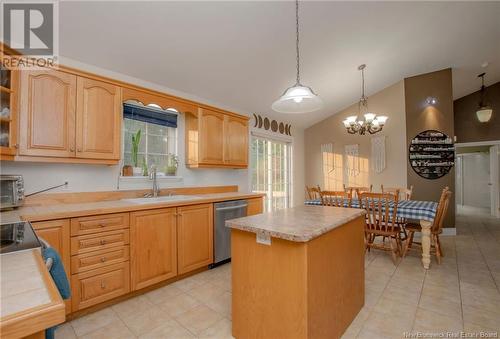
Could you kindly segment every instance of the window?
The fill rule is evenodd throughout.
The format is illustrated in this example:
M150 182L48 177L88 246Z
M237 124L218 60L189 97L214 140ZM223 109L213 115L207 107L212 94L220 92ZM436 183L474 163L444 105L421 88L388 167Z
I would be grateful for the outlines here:
M251 150L251 158L252 192L266 193L265 202L265 211L270 211L289 207L291 200L291 184L290 180L291 174L291 144L274 140L254 136L252 139Z
M333 150L333 143L321 144L322 163L323 179L323 186L325 190L335 190L335 160Z
M141 138L138 150L138 158L139 166L143 167L144 161L148 167L155 164L159 173L166 171L167 159L168 154L177 154L177 138L176 117L175 123L168 126L162 121L163 115L168 116L173 119L171 116L176 114L158 109L159 106L153 104L146 106L141 106L133 104L124 104L124 157L124 163L132 165L132 135L141 129ZM131 113L136 108L139 112L135 111ZM159 118L156 114L160 113Z

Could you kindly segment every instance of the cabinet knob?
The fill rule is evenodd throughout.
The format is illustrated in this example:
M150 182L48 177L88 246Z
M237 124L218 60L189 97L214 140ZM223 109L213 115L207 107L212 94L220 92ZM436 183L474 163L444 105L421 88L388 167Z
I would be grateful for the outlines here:
M102 239L100 242L101 245L105 245L106 244L106 240Z
M78 147L77 152L82 152L82 150L83 149L79 148Z
M101 223L100 225L99 223L99 227L102 227L100 228L105 227L105 225Z
M106 288L105 281L102 280L101 283L101 288L104 289Z
M106 257L103 257L99 260L103 263L106 261Z
M70 152L74 152L75 150L72 146L70 149Z

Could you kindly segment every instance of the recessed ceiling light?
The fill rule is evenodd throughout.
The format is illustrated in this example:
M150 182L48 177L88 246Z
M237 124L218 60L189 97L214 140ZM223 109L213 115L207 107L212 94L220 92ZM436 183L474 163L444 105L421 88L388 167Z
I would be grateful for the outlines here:
M489 63L486 61L482 63L481 66L483 68L485 68L489 66Z

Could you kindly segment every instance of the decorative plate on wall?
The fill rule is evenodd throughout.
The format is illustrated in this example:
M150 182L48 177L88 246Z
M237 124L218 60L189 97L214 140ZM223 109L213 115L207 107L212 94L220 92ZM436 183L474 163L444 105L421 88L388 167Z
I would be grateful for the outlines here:
M453 140L452 138L441 132L436 130L427 130L420 133L412 139L409 148L409 162L414 171L420 176L426 179L437 179L442 177L448 173L454 165L454 154L455 150Z

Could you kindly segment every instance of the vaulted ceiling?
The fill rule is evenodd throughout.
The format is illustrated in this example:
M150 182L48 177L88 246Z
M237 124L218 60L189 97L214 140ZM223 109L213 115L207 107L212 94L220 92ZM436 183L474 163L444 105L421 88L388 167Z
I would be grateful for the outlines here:
M65 1L60 3L60 54L64 57L138 78L202 98L212 103L245 113L259 113L291 121L297 126L306 127L357 101L360 95L360 77L356 66L367 63L366 77L368 94L374 93L406 77L450 67L453 67L453 89L455 99L479 89L480 83L475 76L482 71L481 64L487 61L487 85L500 80L500 2L363 2L307 1L301 2L301 66L303 83L312 87L324 99L325 107L318 112L285 116L272 112L270 106L294 80L295 66L294 3L289 1L203 1L199 2L147 1Z

